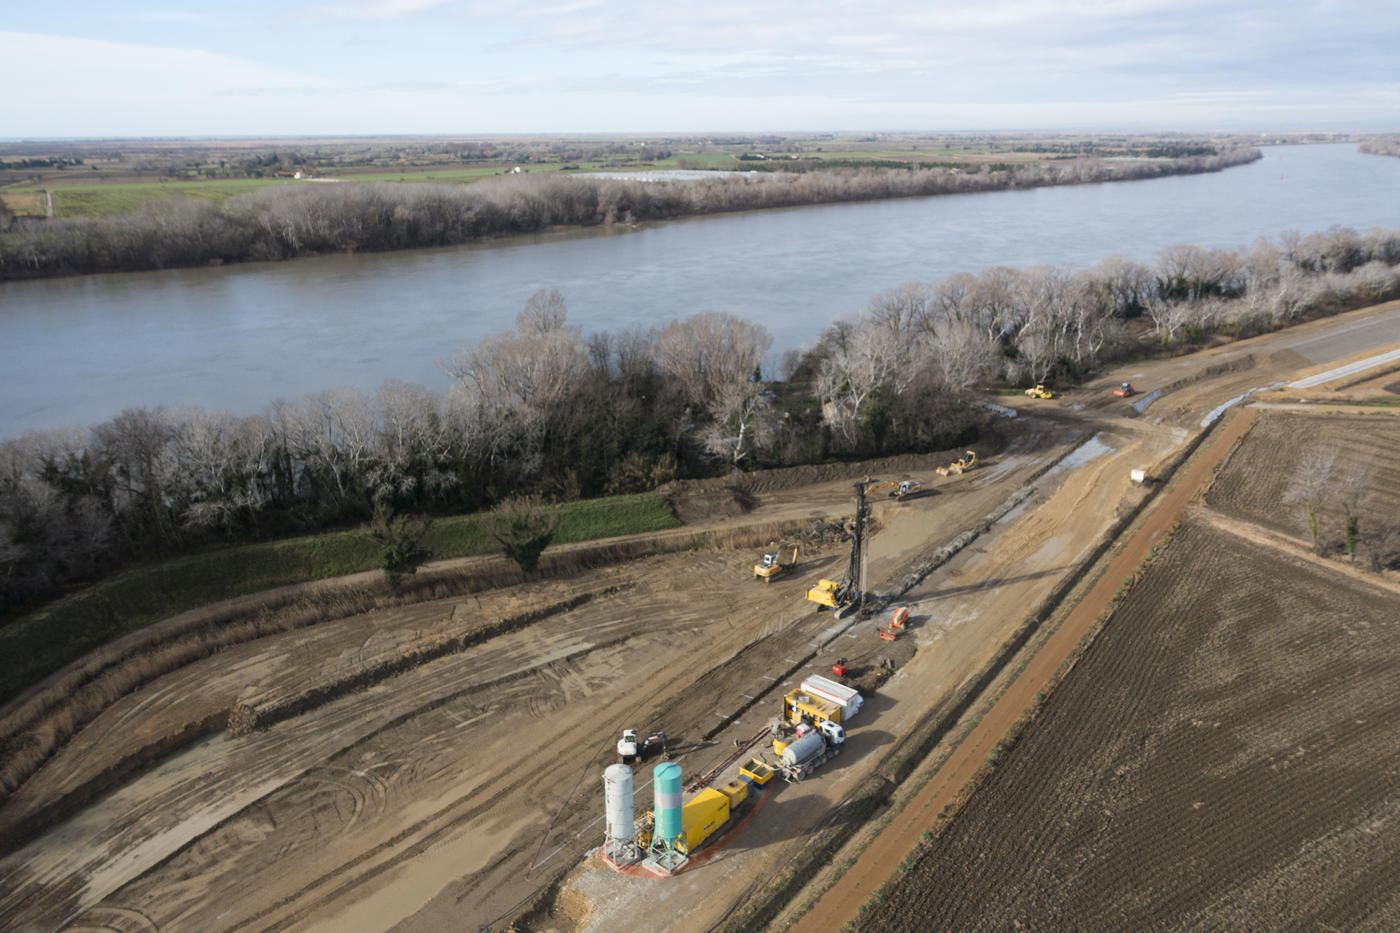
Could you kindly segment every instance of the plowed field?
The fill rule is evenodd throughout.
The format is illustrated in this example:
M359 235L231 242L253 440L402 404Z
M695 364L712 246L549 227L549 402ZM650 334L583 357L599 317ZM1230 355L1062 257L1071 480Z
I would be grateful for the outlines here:
M1315 492L1321 504L1321 537L1338 537L1343 506L1354 497L1360 514L1400 521L1400 418L1381 416L1298 415L1291 413L1263 413L1208 493L1207 502L1219 511L1303 539L1310 539L1307 501Z
M1185 524L999 767L939 840L924 852L887 899L862 915L861 930L1242 928L1393 929L1400 925L1400 656L1400 615L1394 590L1367 584L1303 557L1247 542L1197 520Z

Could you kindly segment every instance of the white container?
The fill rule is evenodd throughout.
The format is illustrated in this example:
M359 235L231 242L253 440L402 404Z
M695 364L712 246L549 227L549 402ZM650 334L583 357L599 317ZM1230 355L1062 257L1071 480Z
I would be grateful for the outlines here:
M815 697L835 703L842 708L841 722L847 722L862 707L863 699L857 690L819 675L811 675L801 682L800 689Z

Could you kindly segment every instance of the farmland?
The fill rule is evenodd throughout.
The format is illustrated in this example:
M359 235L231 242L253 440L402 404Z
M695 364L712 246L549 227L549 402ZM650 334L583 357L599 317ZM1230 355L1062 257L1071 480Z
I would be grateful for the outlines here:
M131 213L149 204L192 199L217 203L259 187L300 183L292 177L299 171L313 178L370 182L420 182L459 185L502 174L697 169L724 171L836 167L959 167L971 169L1083 158L1156 158L1201 153L1251 140L1229 136L1178 137L975 134L809 134L792 136L674 137L580 137L422 138L190 140L113 140L0 144L0 203L19 216L45 216L51 194L55 217L76 219ZM1296 142L1317 141L1315 136L1297 136Z
M3 708L7 753L23 745L38 769L0 801L0 924L20 930L89 926L135 929L458 929L649 930L658 920L636 898L664 896L670 928L692 930L770 916L808 896L791 872L817 839L835 846L917 783L924 756L981 714L976 699L1057 603L1080 579L1097 589L1097 555L1111 553L1118 527L1155 495L1127 479L1130 467L1165 468L1189 450L1204 414L1237 395L1385 341L1400 306L1363 311L1185 357L1138 363L1050 402L1011 398L1018 417L998 417L977 445L981 465L963 476L934 477L957 451L682 482L665 492L682 527L559 549L547 573L526 580L489 555L428 566L413 582L421 598L399 602L336 580L315 586L327 599L310 607L253 593L150 626L149 652L124 659L136 667L191 638L237 629L250 635L110 690L81 729L57 741L66 680ZM1387 927L1395 918L1393 748L1397 742L1394 583L1249 522L1230 496L1195 507L1067 678L947 831L898 874L902 854L873 866L898 878L866 928L926 929L929 917L971 926L1232 926L1254 917ZM601 839L601 772L621 727L665 728L689 782L765 730L777 690L846 656L867 699L842 755L804 783L776 788L752 823L700 867L668 882L619 875L588 856ZM852 480L921 477L925 496L875 500L867 570L870 589L910 606L911 628L891 644L866 619L845 630L801 599L809 582L841 571L846 547L831 530L850 514ZM1254 419L1222 474L1245 468L1283 410L1247 411L1208 436L1210 460L1188 459L1164 497L1182 504ZM753 581L755 553L786 533L803 536L798 572L767 587ZM1140 411L1108 391L1126 378L1172 390ZM1350 421L1372 430L1390 416L1343 417L1319 426L1346 446ZM1287 349L1335 332L1348 339L1311 358ZM1375 476L1396 464L1383 452Z
M1272 517L1258 488L1279 490L1310 462L1315 447L1363 452L1378 429L1373 420L1271 414L1259 420L1206 497L1213 510L1197 506L1012 749L942 834L911 857L881 898L867 903L860 930L1036 928L1212 928L1264 927L1393 928L1400 919L1395 748L1400 744L1400 615L1397 583L1309 554L1302 541L1268 539L1226 515ZM1372 461L1375 476L1389 475L1400 459L1385 441L1351 462ZM1279 445L1284 437L1310 439L1304 445ZM1298 522L1289 519L1283 526L1298 537ZM1394 437L1392 420L1379 433ZM1364 521L1384 517L1367 509Z
M1393 418L1373 416L1302 415L1275 413L1261 419L1208 494L1207 503L1225 514L1301 539L1310 539L1309 505L1316 501L1320 545L1330 548L1340 545L1345 510L1351 508L1368 517L1369 531L1384 523L1400 523L1400 423Z

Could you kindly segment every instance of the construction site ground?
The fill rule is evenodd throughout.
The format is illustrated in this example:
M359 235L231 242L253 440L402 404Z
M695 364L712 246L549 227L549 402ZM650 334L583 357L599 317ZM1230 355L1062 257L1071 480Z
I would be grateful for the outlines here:
M250 641L156 679L112 704L0 807L0 826L30 824L85 787L92 799L0 860L0 924L8 929L237 930L287 929L448 930L503 925L533 904L530 923L543 930L650 930L662 911L671 929L710 929L803 845L804 835L868 776L884 754L960 687L976 679L1032 610L1095 549L1115 522L1149 493L1129 480L1130 469L1160 470L1195 437L1212 411L1255 390L1304 378L1400 347L1400 302L1187 356L1124 367L1057 400L989 399L1019 416L997 418L977 448L983 464L960 478L933 475L961 450L902 460L879 479L920 478L929 492L903 502L876 500L866 575L869 590L889 594L920 562L970 529L981 535L901 598L913 613L911 629L894 643L877 638L873 619L837 633L831 613L814 613L801 592L819 577L840 575L848 546L832 539L803 549L796 572L767 586L754 580L751 568L763 542L669 553L451 599L377 611ZM852 722L845 750L803 784L775 787L751 821L683 873L666 880L618 875L591 854L602 841L602 773L622 728L665 729L688 782L727 759L775 715L782 689L844 655L857 683L873 683L882 658L896 667ZM677 493L690 531L742 532L851 515L852 483L870 467L847 465L793 470L785 479L694 483ZM290 709L287 719L237 738L213 733L103 786L115 763L235 706ZM354 692L317 691L503 619L521 620L471 647L360 682ZM1384 361L1347 375L1352 388L1275 388L1275 403L1384 396ZM637 810L651 806L646 770L638 772ZM1110 394L1126 378L1143 393L1125 401ZM989 528L985 520L1020 498Z

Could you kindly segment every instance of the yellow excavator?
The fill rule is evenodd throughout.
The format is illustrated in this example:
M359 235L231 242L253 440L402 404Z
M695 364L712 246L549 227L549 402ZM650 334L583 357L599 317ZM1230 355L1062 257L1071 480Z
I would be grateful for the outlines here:
M870 491L872 495L880 490L889 489L888 497L902 500L919 494L922 489L921 483L917 480L910 479L901 481L889 481L877 484L871 487Z
M967 449L962 456L952 462L946 467L940 467L935 471L941 476L960 475L976 466L979 461L975 450Z
M774 550L764 553L754 568L755 579L762 579L766 584L790 571L796 566L799 545L783 545Z

